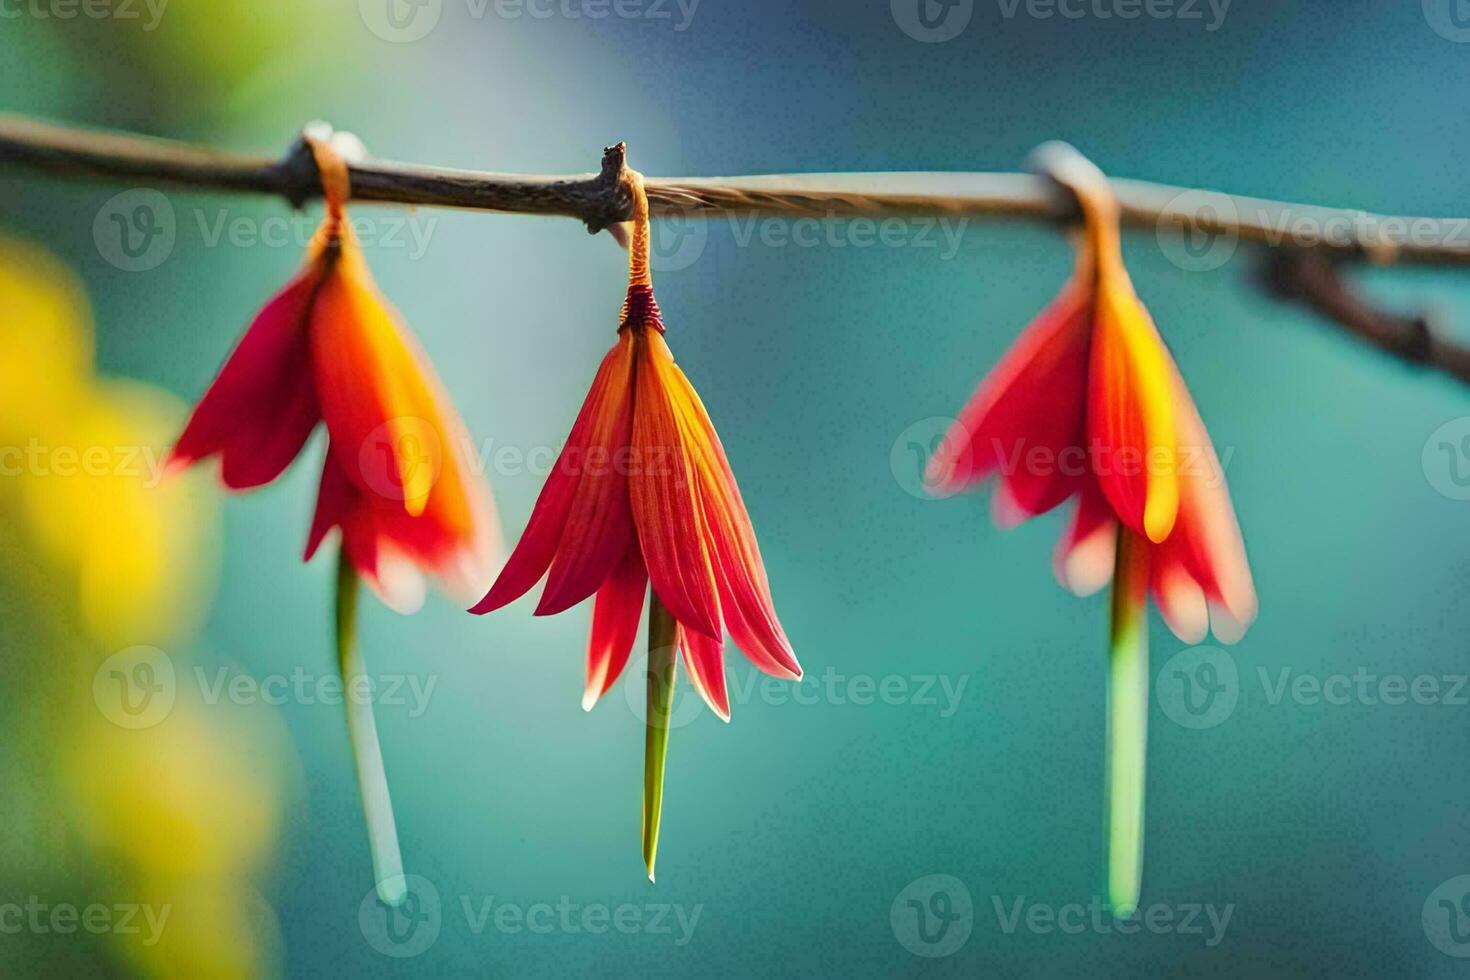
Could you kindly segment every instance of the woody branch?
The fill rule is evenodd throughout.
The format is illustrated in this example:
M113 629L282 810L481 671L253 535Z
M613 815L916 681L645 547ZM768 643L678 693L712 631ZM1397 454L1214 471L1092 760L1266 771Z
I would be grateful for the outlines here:
M1441 335L1427 319L1381 312L1359 298L1344 304L1341 279L1321 273L1349 261L1470 267L1470 238L1465 220L1390 216L1233 195L1134 180L1110 179L1124 225L1166 235L1223 235L1266 248L1273 294L1302 301L1356 336L1407 363L1432 367L1470 384L1470 350ZM1078 215L1071 194L1043 174L899 172L644 179L651 211L654 216L704 217L725 213L827 218L935 215L1024 219L1066 224ZM298 207L322 192L311 154L299 140L281 160L233 153L138 135L93 131L0 113L0 161L51 173L136 181L218 191L274 194ZM572 217L596 232L631 217L631 202L623 179L625 146L618 144L605 150L600 173L560 176L501 174L370 159L350 164L351 200ZM1291 228L1334 229L1303 244ZM1305 252L1317 258L1309 264L1297 260Z

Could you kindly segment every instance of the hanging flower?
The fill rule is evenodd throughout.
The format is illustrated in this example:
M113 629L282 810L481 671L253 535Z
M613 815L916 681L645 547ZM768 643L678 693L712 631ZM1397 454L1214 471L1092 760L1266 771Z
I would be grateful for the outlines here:
M483 614L517 599L546 577L536 615L556 614L595 594L583 705L588 710L616 681L628 661L649 586L649 773L645 785L644 857L652 878L676 647L696 690L717 715L728 722L730 710L724 670L724 631L758 668L781 679L800 679L801 669L776 615L755 535L726 456L702 403L670 352L649 275L649 208L640 175L628 173L635 204L630 254L630 281L614 348L605 356L566 443L538 499L525 532L487 595L471 611Z
M243 490L272 482L295 459L318 422L326 422L328 445L306 555L308 560L333 528L341 530L336 613L338 664L346 686L360 684L366 671L354 638L359 575L391 607L408 613L423 601L425 572L455 595L473 596L492 568L499 536L487 488L467 464L468 437L421 351L375 287L343 208L350 195L348 166L342 156L322 139L306 138L322 177L327 213L311 244L304 269L259 313L190 418L173 451L170 465L179 468L218 454L225 486ZM397 905L407 895L396 831L371 705L348 698L346 709L379 895L384 902Z
M1069 147L1053 145L1040 152L1049 174L1070 189L1081 206L1084 224L1075 275L985 379L930 463L926 480L937 492L952 493L998 476L995 506L998 522L1007 526L1077 498L1073 520L1057 548L1056 574L1063 585L1084 596L1114 581L1109 734L1110 894L1115 910L1136 908L1140 870L1147 685L1145 597L1151 594L1169 627L1186 643L1199 643L1211 629L1222 643L1238 641L1257 612L1256 596L1223 470L1181 376L1130 282L1122 261L1118 205L1103 174Z
M343 550L356 570L389 606L404 612L414 611L424 598L424 572L435 577L454 596L472 597L492 568L499 535L487 488L469 465L465 430L417 343L376 288L343 207L349 192L347 165L341 156L323 141L308 140L323 177L328 212L313 238L303 270L261 310L192 414L171 455L171 467L183 467L218 454L221 479L230 489L243 490L271 483L296 458L319 421L326 424L329 442L305 556L310 559L330 530L341 529Z

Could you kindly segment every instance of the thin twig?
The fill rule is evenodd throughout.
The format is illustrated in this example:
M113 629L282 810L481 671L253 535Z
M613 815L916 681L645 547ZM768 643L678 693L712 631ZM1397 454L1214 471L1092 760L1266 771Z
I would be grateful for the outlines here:
M1385 352L1410 363L1432 367L1470 385L1470 347L1451 340L1429 315L1410 316L1381 310L1368 303L1341 277L1336 263L1302 249L1284 248L1270 250L1261 276L1269 291L1279 299L1298 302L1340 325L1354 335Z
M1448 266L1470 266L1470 220L1451 218L1395 217L1111 178L1124 226L1150 229L1160 236L1183 235L1267 246L1270 287L1278 296L1300 300L1357 336L1409 363L1432 366L1470 385L1470 350L1445 339L1424 320L1383 315L1361 300L1337 278L1336 264L1345 260ZM1070 194L1044 175L1021 173L897 172L657 179L644 178L653 215L703 217L722 212L822 218L936 215L1033 219L1055 223L1075 220L1078 208ZM42 171L213 190L278 195L297 207L322 193L313 158L299 139L282 160L229 153L140 135L99 132L0 113L0 160ZM352 200L573 217L595 232L630 218L631 203L624 180L625 146L620 143L605 150L600 173L563 176L496 174L369 159L350 166Z
M1062 221L1075 217L1074 203L1042 176L1020 173L896 172L645 179L652 213L662 216L733 212L822 217L933 215L984 216ZM1312 249L1364 258L1379 263L1470 265L1470 228L1460 219L1405 218L1246 197L1139 181L1112 179L1125 224L1169 233L1229 236L1266 245L1299 244L1305 227L1322 236ZM218 190L277 194L296 205L321 194L313 163L297 147L282 160L228 153L150 137L86 130L0 113L0 160L46 171ZM350 167L354 200L575 217L597 230L630 217L630 203L617 178L622 158L605 160L602 174L548 176L487 173L377 160L359 161Z

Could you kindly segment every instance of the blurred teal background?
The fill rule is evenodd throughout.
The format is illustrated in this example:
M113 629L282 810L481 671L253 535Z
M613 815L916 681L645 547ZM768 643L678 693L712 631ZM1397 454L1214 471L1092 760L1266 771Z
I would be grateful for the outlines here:
M589 715L579 709L589 608L533 620L531 598L482 619L437 596L413 618L366 603L361 633L369 672L434 685L422 712L384 703L377 716L408 866L439 894L438 936L416 957L386 957L359 921L370 865L340 707L295 701L275 707L295 759L261 896L273 912L276 966L296 975L1296 975L1464 975L1420 921L1440 884L1470 872L1470 708L1462 704L1276 703L1260 674L1464 677L1470 669L1470 505L1440 493L1422 455L1433 431L1470 413L1464 388L1397 365L1258 291L1251 248L1211 272L1180 270L1147 232L1128 236L1130 268L1223 454L1261 597L1260 620L1235 649L1238 704L1219 725L1191 730L1153 703L1143 907L1234 906L1223 940L1159 930L1006 928L995 906L1087 904L1101 888L1105 598L1072 599L1050 575L1058 514L1003 533L989 524L986 495L924 500L917 452L1063 281L1072 257L1058 233L1028 224L974 220L921 246L911 225L897 244L783 245L722 219L662 228L658 291L674 349L719 427L758 531L780 614L810 679L798 704L732 652L733 721L727 728L702 709L673 735L658 885L645 881L637 848L643 728L620 685ZM924 44L903 31L889 2L704 3L666 17L535 16L457 0L395 10L437 20L424 38L402 41L380 2L278 4L173 0L157 21L19 16L0 22L0 107L60 120L149 132L248 152L281 153L304 121L326 118L384 157L499 171L570 174L596 168L602 145L627 139L632 166L655 176L845 170L1014 170L1038 142L1066 138L1114 175L1401 214L1465 214L1470 133L1461 123L1470 47L1446 37L1436 4L1238 0L1216 19L1030 16L1026 5L980 0L957 37ZM480 448L508 537L519 534L542 482L536 451L559 446L614 330L626 274L623 252L569 220L357 206L355 216L393 239L368 250L373 272L429 352ZM178 231L168 257L144 272L119 269L94 235L94 220L125 186L0 170L0 229L47 247L81 275L95 311L99 369L197 399L253 312L300 262L300 245L212 238L219 221L291 219L283 201L165 189ZM168 653L256 677L331 670L329 561L300 564L322 449L320 438L279 483L221 503L220 565L201 630ZM905 888L935 873L962 881L973 903L967 942L942 958L907 930ZM1384 270L1362 277L1383 303L1470 324L1470 282L1461 273ZM638 905L638 929L497 927L493 909ZM1183 648L1153 617L1154 671ZM885 679L905 696L854 703ZM4 873L6 894L34 894L25 877ZM145 629L117 646L172 643ZM7 661L30 648L12 625ZM649 902L678 908L654 929Z

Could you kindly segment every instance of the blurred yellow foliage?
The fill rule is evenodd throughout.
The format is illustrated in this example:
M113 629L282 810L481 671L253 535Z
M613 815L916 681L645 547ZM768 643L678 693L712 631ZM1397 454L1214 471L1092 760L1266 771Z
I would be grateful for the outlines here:
M64 767L80 830L93 853L106 856L126 870L129 897L168 915L155 943L146 935L119 938L139 967L159 976L258 976L276 953L274 914L248 883L269 860L279 832L283 734L273 715L210 705L207 712L192 698L178 699L164 720L148 728L128 731L97 717L76 738Z
M93 376L91 316L75 279L52 258L34 248L0 239L0 478L19 492L17 506L39 555L76 582L75 599L81 623L91 638L104 645L126 644L145 632L153 643L188 633L198 608L213 517L208 494L196 479L165 479L163 462L185 406L164 392L135 382L98 380Z
M274 915L254 891L253 880L269 863L280 829L285 740L275 714L204 704L180 683L166 712L147 727L123 728L94 700L94 676L113 649L140 643L181 645L191 633L207 590L215 522L209 494L198 479L164 474L165 454L184 412L177 399L141 383L95 377L90 313L77 279L49 254L0 236L0 544L0 582L13 615L1 619L15 709L2 713L9 730L0 733L0 764L25 820L11 830L25 836L0 852L13 876L24 874L30 886L81 895L103 894L168 913L157 934L112 931L107 939L131 969L151 975L252 976L278 968ZM46 938L33 937L41 965L50 962Z

